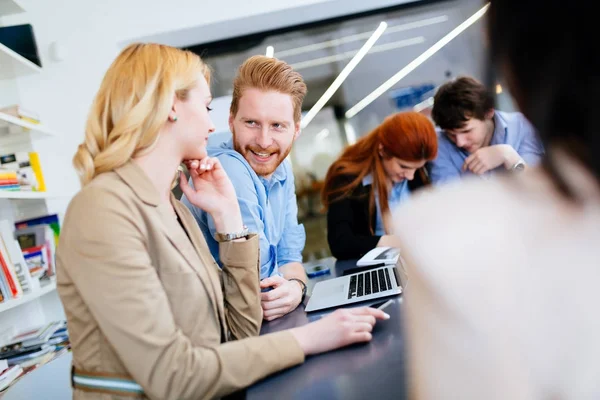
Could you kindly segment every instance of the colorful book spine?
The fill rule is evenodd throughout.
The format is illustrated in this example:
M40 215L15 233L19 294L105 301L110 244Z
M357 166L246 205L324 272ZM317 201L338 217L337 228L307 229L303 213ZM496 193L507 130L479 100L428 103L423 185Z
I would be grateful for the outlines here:
M11 171L5 170L0 172L0 190L7 190L9 191L20 190L20 186L17 175L16 171Z
M0 266L5 279L6 279L9 292L12 298L19 298L22 294L22 290L19 284L18 279L16 275L12 269L12 266L8 264L7 259L4 252L0 250Z

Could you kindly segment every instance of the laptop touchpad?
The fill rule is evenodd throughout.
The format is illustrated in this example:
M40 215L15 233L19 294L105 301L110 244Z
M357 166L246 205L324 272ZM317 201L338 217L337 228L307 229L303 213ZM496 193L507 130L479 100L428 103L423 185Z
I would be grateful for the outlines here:
M321 296L325 296L338 295L344 292L346 284L342 282L336 282L330 281L325 284L319 285L314 289L318 289L314 294L318 293L320 297Z

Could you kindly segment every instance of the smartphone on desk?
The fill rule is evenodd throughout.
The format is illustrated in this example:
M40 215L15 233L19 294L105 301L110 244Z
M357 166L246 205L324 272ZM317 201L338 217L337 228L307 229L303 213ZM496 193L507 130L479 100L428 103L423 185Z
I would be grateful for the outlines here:
M323 275L330 274L331 272L329 267L320 264L308 267L305 268L308 278L312 278Z

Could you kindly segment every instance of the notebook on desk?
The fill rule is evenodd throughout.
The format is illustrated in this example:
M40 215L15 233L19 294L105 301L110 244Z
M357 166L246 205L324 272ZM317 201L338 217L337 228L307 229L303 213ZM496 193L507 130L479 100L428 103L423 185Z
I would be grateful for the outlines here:
M312 294L305 309L306 312L316 311L328 308L363 302L385 297L399 295L406 284L406 276L402 258L398 257L394 265L375 266L371 269L332 279L315 283Z

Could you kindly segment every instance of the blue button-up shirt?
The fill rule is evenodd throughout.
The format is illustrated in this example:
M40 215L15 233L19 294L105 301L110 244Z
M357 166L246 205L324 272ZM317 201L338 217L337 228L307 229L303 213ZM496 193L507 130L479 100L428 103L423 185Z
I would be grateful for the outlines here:
M408 179L393 185L388 197L389 210L393 210L400 204L406 201L410 194L410 190L408 186ZM385 231L381 210L379 202L378 192L375 191L376 219L375 236L385 236ZM364 177L362 182L363 186L372 185L373 181L372 175L370 173ZM372 190L376 190L373 185Z
M544 148L533 127L521 113L512 113L496 111L494 117L495 129L489 145L507 144L514 148L529 166L533 166L539 163L544 153ZM438 154L436 159L428 165L431 180L435 184L470 175L475 175L470 171L463 171L462 167L466 159L470 154L466 151L457 147L447 136L444 131L438 131ZM484 174L487 178L505 168L501 166Z
M258 176L241 154L233 150L233 143L231 139L214 147L208 147L209 156L218 158L234 186L238 199L244 223L251 233L257 233L260 237L260 251L261 279L278 274L278 268L291 262L302 262L302 253L305 243L305 231L303 225L298 224L297 215L298 211L295 190L294 178L290 163L287 160L280 164L269 180ZM182 201L193 213L207 241L210 251L220 265L218 243L215 239L216 230L213 219L204 211L194 206L183 196Z

